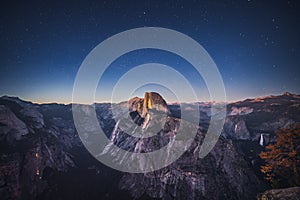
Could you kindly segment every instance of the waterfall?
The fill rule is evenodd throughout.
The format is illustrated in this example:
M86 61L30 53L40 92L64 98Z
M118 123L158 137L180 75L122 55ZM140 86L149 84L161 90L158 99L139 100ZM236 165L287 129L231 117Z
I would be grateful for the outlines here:
M260 141L259 143L262 147L264 144L264 138L262 133L260 136Z

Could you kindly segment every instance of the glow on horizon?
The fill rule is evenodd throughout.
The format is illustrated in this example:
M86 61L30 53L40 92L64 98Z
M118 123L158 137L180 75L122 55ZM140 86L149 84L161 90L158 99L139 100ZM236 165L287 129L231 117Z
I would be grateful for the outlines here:
M228 102L270 95L279 95L285 92L300 94L300 74L299 59L300 49L298 13L300 4L292 1L280 1L273 3L266 1L241 1L232 7L232 2L222 1L208 1L192 4L187 1L179 2L170 7L171 1L162 1L150 4L144 1L139 1L133 6L129 6L126 1L103 3L88 4L84 0L71 7L69 3L62 1L59 5L48 2L38 2L29 5L25 0L18 3L7 3L3 7L3 17L11 20L2 20L1 24L4 28L1 34L0 41L2 49L0 63L0 95L16 96L23 99L39 103L72 103L72 94L74 79L81 64L90 51L103 41L113 35L132 28L153 26L169 28L183 33L191 37L204 47L218 67L224 81ZM111 102L111 97L104 93L112 90L111 83L115 83L121 75L132 67L142 64L155 62L173 67L189 78L194 84L200 102L219 101L215 99L211 99L205 88L195 75L188 62L166 52L145 50L128 54L112 63L112 69L107 71L106 84L102 99L97 92L95 102ZM28 5L31 10L36 10L44 14L37 16L35 12L27 12ZM72 13L72 17L65 17L66 9ZM166 100L172 102L177 101L166 95ZM115 101L127 101L120 98ZM269 8L263 12L261 8ZM145 15L141 15L146 9Z
M48 96L46 97L41 98L35 97L33 98L26 95L22 95L18 96L13 94L1 94L1 96L17 97L21 99L22 100L27 101L38 104L52 104L50 103L64 104L66 105L74 103L83 104L87 104L84 102L72 102L72 98L71 97L67 98L63 97L57 98L59 96L53 97ZM268 96L275 95L273 96L281 95L285 92L289 92L295 94L299 94L295 92L289 91L281 91L283 92L269 93L258 95L250 95L252 96L243 95L245 96L239 95L240 97L231 98L227 98L227 103L232 103L245 100L248 99L262 98ZM99 101L95 100L94 104L95 103L119 103L129 101L125 99L121 99L120 101L111 102L112 101L108 99L110 98ZM184 102L179 102L175 100L174 101L163 94L161 94L168 104L181 103L194 103L186 101ZM204 102L202 103L210 102L214 102L218 103L220 101L216 101L208 99L202 99L198 102ZM143 95L144 96L142 92L141 92L134 94L132 97L138 96L136 97L143 98ZM153 92L157 92L159 91L155 91Z

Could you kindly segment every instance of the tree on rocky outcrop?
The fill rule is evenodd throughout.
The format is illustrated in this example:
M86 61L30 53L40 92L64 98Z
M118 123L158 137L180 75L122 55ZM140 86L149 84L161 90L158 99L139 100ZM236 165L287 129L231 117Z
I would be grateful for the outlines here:
M286 128L279 130L274 133L277 135L277 139L276 143L266 146L266 151L260 153L260 157L265 160L265 165L261 166L261 171L266 175L266 179L269 180L274 188L292 186L299 186L300 184L299 176L300 170L300 123L295 123Z

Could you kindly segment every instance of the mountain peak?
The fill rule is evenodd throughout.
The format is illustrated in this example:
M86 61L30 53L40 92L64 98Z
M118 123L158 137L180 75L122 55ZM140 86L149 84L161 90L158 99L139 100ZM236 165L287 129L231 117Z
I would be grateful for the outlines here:
M167 105L166 101L163 98L159 93L153 92L146 92L143 99L138 97L134 97L128 101L129 103L129 110L132 111L138 111L141 116L143 117L147 114L149 110L155 110L157 111L168 112Z
M150 119L149 111L156 111L165 113L169 113L166 102L160 94L155 92L146 92L143 99L141 98L135 97L131 99L128 101L129 105L129 110L133 119L134 118L135 121L141 121L137 124L140 124L144 122L148 122Z
M289 92L286 92L282 95L285 96L293 96L295 95Z
M161 97L161 95L155 92L146 92L144 96L143 104L144 108L148 110L155 109L161 111L167 112L166 107L167 109L167 104L165 100Z

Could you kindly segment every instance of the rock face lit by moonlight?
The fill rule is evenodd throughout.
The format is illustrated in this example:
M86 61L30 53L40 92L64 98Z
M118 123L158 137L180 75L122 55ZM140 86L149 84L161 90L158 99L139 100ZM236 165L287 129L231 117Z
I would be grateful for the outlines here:
M162 98L160 94L153 92L146 92L143 99L136 97L133 98L129 100L129 109L131 118L139 125L141 125L144 127L146 127L150 120L156 115L156 116L160 114L160 115L164 114L165 115L169 113L166 101Z

